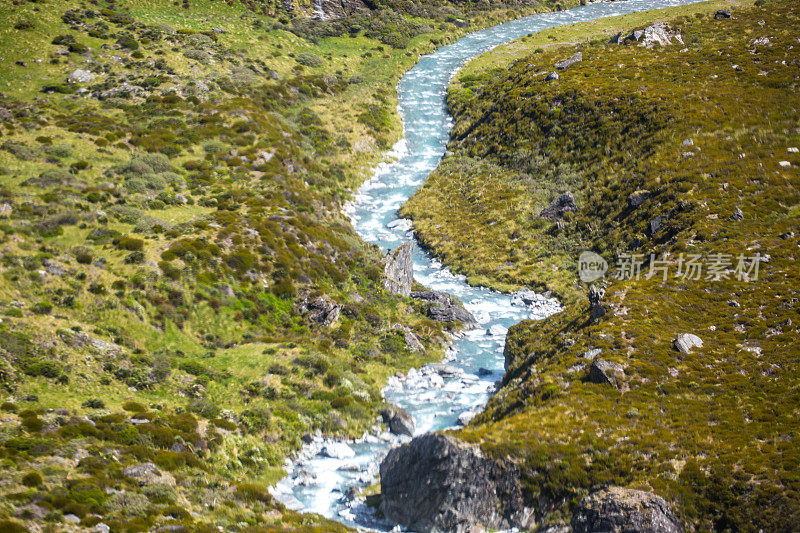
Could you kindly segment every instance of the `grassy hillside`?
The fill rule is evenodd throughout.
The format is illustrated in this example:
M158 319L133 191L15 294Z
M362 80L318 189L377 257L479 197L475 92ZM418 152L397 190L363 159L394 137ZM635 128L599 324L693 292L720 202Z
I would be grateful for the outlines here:
M507 375L487 409L458 437L479 443L489 454L517 461L542 524L568 522L571 507L594 487L610 484L650 489L672 501L688 524L699 531L790 531L800 522L798 397L800 341L798 318L797 230L800 200L800 114L797 26L800 19L797 3L760 0L754 3L716 2L562 29L524 39L481 58L453 83L448 100L456 120L450 152L432 178L403 209L413 219L418 236L437 254L472 279L503 288L524 285L554 289L568 304L566 312L540 323L524 322L511 329L505 348ZM612 266L631 254L641 254L641 279L618 279L610 275L595 284L605 288L606 315L591 323L585 285L576 276L578 254L585 249L600 253ZM650 48L608 42L617 33L642 29L653 20L668 20L684 41ZM577 208L558 221L540 217L541 210L563 192L572 192ZM683 332L698 335L704 344L684 354L672 342ZM618 365L606 378L590 377L591 357ZM581 51L583 60L546 81L555 63ZM680 276L694 255L704 268L699 278ZM740 276L756 253L761 254L758 275ZM645 277L651 267L669 267L668 276ZM718 8L732 9L733 18L716 20L712 15Z
M299 447L305 432L358 436L372 425L381 402L380 388L389 374L442 357L443 326L426 319L419 304L388 294L381 289L380 251L360 241L340 212L343 203L400 133L393 87L399 77L421 54L474 28L555 4L440 4L419 12L381 2L348 18L323 23L292 16L276 3L148 0L15 2L0 6L0 409L0 530L59 530L67 519L89 528L102 521L116 531L140 531L164 525L181 525L192 530L335 526L321 519L288 513L270 498L265 488L280 477L284 458ZM426 347L424 354L411 351L393 325L410 326ZM327 325L313 302L341 313Z

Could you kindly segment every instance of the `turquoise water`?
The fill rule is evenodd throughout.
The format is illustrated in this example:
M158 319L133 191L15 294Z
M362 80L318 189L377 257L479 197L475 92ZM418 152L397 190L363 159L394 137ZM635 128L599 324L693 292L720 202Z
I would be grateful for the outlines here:
M531 33L557 26L640 11L693 3L697 0L627 0L610 3L597 3L565 11L530 16L473 33L421 59L400 81L397 88L405 135L390 154L393 162L380 165L346 210L361 237L388 250L414 238L409 221L398 220L396 212L436 167L444 154L452 123L445 106L446 89L452 77L470 59L495 47ZM407 409L416 420L418 434L454 426L462 413L480 410L503 373L503 349L507 327L527 318L542 319L561 310L558 302L540 295L527 303L510 295L467 285L463 277L454 275L414 243L414 272L416 280L430 288L458 296L479 321L481 326L454 339L447 362L459 369L459 375L442 377L428 369L413 371L401 379L392 378L383 391L386 399ZM380 461L388 449L410 439L382 433L377 429L355 442L332 443L319 437L304 449L296 460L286 466L289 473L273 490L276 497L291 507L308 512L316 512L351 525L381 529L391 528L391 524L383 524L373 518L361 501L349 499L345 494L351 486L365 486L375 479Z

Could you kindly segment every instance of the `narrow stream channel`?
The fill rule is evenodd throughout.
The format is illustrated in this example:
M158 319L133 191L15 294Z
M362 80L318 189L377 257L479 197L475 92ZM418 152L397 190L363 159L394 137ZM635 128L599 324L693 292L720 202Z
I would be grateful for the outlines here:
M437 166L445 151L452 123L444 102L448 82L467 61L499 45L547 28L629 13L693 3L698 0L627 0L608 3L595 3L565 11L530 16L473 33L421 59L400 81L397 88L405 135L390 154L394 162L380 165L346 209L359 236L387 250L414 239L410 221L397 219L397 211ZM383 391L386 400L405 408L416 419L416 435L456 426L460 415L481 410L503 373L503 350L507 328L526 318L543 319L561 310L557 301L533 294L510 295L468 285L463 277L452 273L414 243L414 278L428 288L457 295L481 325L455 338L445 361L451 367L446 372L430 367L412 371L403 379L391 378ZM411 439L376 431L356 441L336 442L317 436L287 468L288 475L273 488L273 494L289 507L300 511L318 513L352 526L388 531L394 526L377 520L363 502L347 492L352 487L363 487L375 481L380 462L390 448Z

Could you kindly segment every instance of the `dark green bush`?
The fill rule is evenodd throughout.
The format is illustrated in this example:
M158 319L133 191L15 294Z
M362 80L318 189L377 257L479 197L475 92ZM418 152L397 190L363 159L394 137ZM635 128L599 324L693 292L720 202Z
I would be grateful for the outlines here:
M42 475L38 472L34 471L23 476L21 480L22 484L28 487L37 487L41 486L44 482Z

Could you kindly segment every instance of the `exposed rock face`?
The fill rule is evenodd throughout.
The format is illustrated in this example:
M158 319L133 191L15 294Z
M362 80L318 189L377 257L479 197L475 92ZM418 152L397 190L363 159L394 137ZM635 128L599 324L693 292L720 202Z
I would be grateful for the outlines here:
M394 250L390 251L385 258L384 269L384 286L389 292L407 297L411 295L411 289L413 282L412 244L410 242L406 242Z
M629 389L626 380L624 369L621 365L601 359L595 359L590 366L588 377L590 382L601 384L608 384L621 391L625 391Z
M551 72L546 76L545 81L550 81L557 80L559 79L559 75L556 71L552 71L554 72Z
M426 434L390 451L380 466L381 485L383 498L382 509L388 519L420 533L438 531L463 532L480 530L484 528L499 529L529 526L533 513L524 507L516 467L502 465L493 459L485 457L477 447L466 445L448 436L437 434Z
M570 192L566 192L560 196L551 202L552 203L540 213L540 217L543 218L561 220L567 212L573 212L578 210L578 209L573 196Z
M468 311L462 307L447 293L432 291L416 291L410 294L412 298L422 300L433 302L435 304L428 310L427 315L434 320L444 322L452 322L457 321L462 323L465 328L471 328L476 327L478 323L474 316Z
M582 53L577 51L574 55L567 59L557 62L554 66L559 70L565 70L574 64L582 61Z
M415 421L412 415L408 413L405 409L392 405L385 408L380 412L384 422L392 433L398 435L402 435L413 436L416 426Z
M571 525L575 533L597 533L601 532L614 533L632 532L651 533L681 533L683 528L679 520L673 512L669 504L661 497L648 492L617 487L611 487L589 495L582 500L573 514Z
M725 19L730 19L732 15L730 11L726 10L719 10L714 14L714 19L718 20Z
M684 354L690 353L692 348L697 347L703 347L703 341L696 335L688 333L684 333L677 336L673 343L675 349Z

